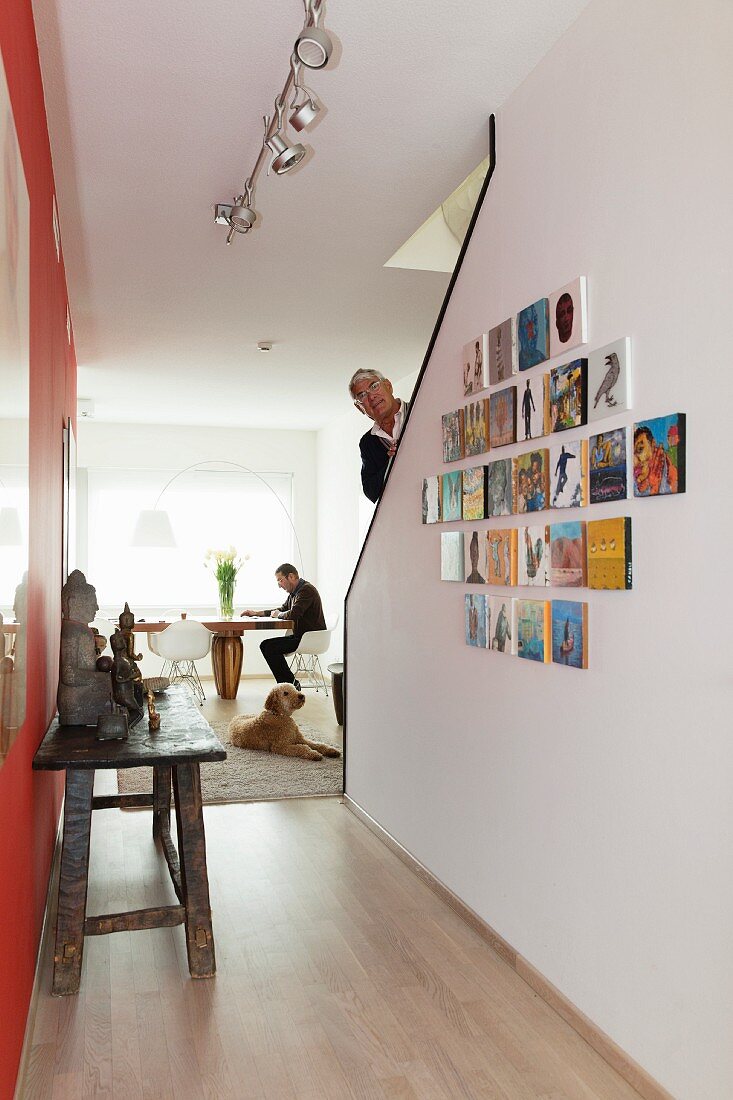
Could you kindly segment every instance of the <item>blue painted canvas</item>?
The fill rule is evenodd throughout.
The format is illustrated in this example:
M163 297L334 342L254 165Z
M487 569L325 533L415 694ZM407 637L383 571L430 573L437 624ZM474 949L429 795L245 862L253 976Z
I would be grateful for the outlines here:
M554 663L581 669L587 668L587 636L588 604L580 601L552 600L552 659Z
M627 468L626 428L591 435L589 443L590 504L626 499L628 491Z
M681 493L685 491L686 469L686 414L679 413L634 423L633 453L634 496L638 497Z
M475 595L471 594L465 596L465 630L466 644L473 647L487 648L487 625L486 621L487 599L486 595Z
M520 311L517 317L517 323L519 350L519 370L524 371L541 363L549 358L548 298L543 298Z
M452 521L462 519L462 470L457 470L442 474L442 495L443 521Z

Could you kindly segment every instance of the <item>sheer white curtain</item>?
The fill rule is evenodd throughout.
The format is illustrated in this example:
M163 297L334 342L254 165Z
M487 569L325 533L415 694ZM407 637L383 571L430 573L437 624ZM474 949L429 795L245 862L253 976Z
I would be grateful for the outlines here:
M174 549L131 547L131 536L140 510L152 508L161 490L172 475L171 471L88 469L88 530L87 577L96 588L100 608L121 608L126 599L138 614L143 610L214 610L218 605L216 578L204 564L205 550L235 547L239 556L249 555L238 576L235 598L237 608L282 602L274 578L274 569L284 561L291 561L300 568L289 518L292 514L292 473L266 473L258 475L266 482L242 471L206 467L185 472L165 492L157 507L168 511L177 545Z

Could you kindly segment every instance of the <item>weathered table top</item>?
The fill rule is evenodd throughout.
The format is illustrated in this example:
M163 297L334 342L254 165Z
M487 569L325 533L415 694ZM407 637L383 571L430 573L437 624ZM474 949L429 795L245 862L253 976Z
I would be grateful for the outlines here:
M161 716L161 729L150 732L146 715L130 732L127 740L97 740L94 727L61 726L55 718L33 758L33 770L104 769L216 761L226 760L226 751L201 713L199 708L183 685L172 685L164 694L156 695L156 708Z
M240 636L245 632L255 630L285 630L292 629L294 625L293 620L275 619L268 617L248 617L229 620L198 618L189 616L186 620L200 622L213 633ZM149 621L136 621L133 627L134 633L158 633L164 631L166 627L179 620L153 620Z

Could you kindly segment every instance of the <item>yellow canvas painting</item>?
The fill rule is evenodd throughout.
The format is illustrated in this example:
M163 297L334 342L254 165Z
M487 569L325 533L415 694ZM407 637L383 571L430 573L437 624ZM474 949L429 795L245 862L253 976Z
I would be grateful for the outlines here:
M588 586L592 589L610 589L617 590L632 589L631 517L616 517L614 518L587 522L587 533Z

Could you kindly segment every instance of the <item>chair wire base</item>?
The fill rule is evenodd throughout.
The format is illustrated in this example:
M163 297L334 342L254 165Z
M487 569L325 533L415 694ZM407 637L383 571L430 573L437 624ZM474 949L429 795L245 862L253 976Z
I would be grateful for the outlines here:
M296 652L295 658L290 667L295 679L299 681L302 689L313 688L318 692L322 687L328 698L328 687L317 655Z
M184 683L188 686L199 705L203 705L206 698L199 675L193 660L165 661L161 675L167 675L171 683Z

